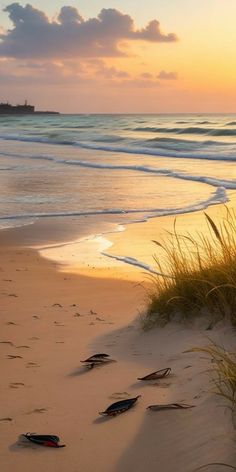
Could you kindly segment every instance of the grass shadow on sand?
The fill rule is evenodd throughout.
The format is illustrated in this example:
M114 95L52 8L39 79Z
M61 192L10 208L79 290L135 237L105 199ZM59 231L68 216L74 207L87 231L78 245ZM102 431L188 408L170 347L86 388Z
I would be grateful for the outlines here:
M115 468L110 472L129 472L134 469L137 472L142 472L145 470L152 472L162 471L169 472L177 471L192 472L198 467L211 462L223 462L235 464L236 457L235 444L230 436L231 432L227 435L225 428L225 413L224 409L217 409L217 404L213 401L208 399L196 408L192 410L179 411L169 411L153 412L146 410L143 411L143 421L139 430L132 442L127 445L127 448L119 460ZM226 471L229 469L223 468L218 470L221 472ZM127 421L131 421L127 413Z

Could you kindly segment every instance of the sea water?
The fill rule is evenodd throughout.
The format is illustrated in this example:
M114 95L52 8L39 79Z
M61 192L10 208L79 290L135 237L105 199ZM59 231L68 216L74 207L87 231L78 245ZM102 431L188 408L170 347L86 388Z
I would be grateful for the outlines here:
M92 217L101 222L121 225L166 215L186 213L206 208L210 205L229 201L232 193L236 188L236 115L177 114L179 115L48 115L0 116L0 228L19 226L31 224L40 219L64 217L65 222L70 217L91 221Z

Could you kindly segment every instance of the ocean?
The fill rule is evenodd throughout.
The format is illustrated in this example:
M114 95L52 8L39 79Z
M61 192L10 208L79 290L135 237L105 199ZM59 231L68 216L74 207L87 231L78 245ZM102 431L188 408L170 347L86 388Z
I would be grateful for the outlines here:
M99 233L109 225L119 228L131 223L144 221L166 215L176 215L207 208L208 206L229 201L231 193L236 191L236 115L177 114L179 115L50 115L0 116L0 228L6 228L33 224L40 219L63 217L65 225L69 216L91 226L91 222L99 223Z

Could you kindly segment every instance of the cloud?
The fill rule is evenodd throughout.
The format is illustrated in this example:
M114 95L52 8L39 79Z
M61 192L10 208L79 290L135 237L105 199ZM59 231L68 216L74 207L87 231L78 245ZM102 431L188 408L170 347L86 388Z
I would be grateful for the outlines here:
M108 57L125 56L126 54L120 44L125 41L136 41L140 40L148 42L163 43L175 42L179 38L173 33L166 34L161 31L160 24L157 20L150 21L147 26L142 29L136 29L132 17L113 8L103 9L96 18L84 19L75 7L63 6L56 20L50 21L46 14L29 4L22 6L18 3L12 3L4 9L13 24L12 29L0 34L0 56L22 59L39 59L89 57Z
M177 80L178 78L178 74L175 72L167 72L163 70L157 75L157 77L158 79L163 80Z
M140 74L142 78L147 79L152 79L153 77L151 73L147 72L144 72Z

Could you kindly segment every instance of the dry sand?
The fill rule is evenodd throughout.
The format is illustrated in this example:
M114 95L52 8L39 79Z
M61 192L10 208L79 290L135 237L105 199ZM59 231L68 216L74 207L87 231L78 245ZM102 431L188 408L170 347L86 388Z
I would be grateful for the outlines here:
M97 277L98 271L90 268L87 275L60 272L58 265L39 256L38 252L19 245L19 231L9 230L1 233L0 266L1 295L0 344L1 374L0 401L0 456L1 472L53 472L144 472L193 472L196 467L211 462L225 462L236 466L235 435L230 408L222 399L213 394L208 371L210 361L198 354L184 354L185 349L208 344L207 335L231 349L235 348L235 335L226 324L207 332L205 327L185 327L176 324L146 332L141 331L138 314L144 305L146 293L142 284L137 283L132 274L123 281L117 270L107 272L103 270L103 277ZM67 447L59 450L40 447L22 447L17 444L18 435L28 431L32 432L58 434ZM138 395L142 395L135 407L128 412L114 418L104 418L97 414L111 403L122 398L131 398ZM87 371L79 361L96 352L108 352L117 362ZM194 404L195 408L188 410L153 412L145 409L149 404L176 402L181 401ZM171 367L173 375L158 382L139 382L136 378L165 367ZM204 470L214 472L229 470L215 466Z

